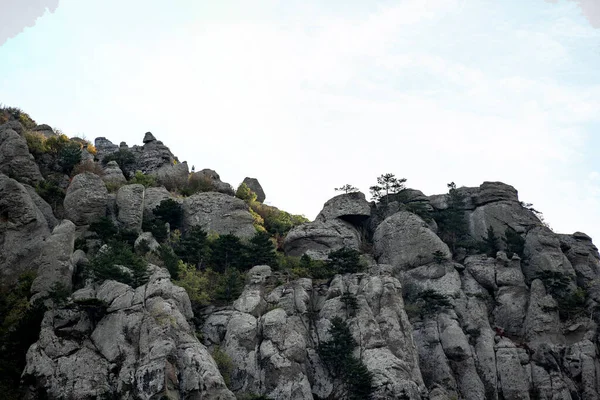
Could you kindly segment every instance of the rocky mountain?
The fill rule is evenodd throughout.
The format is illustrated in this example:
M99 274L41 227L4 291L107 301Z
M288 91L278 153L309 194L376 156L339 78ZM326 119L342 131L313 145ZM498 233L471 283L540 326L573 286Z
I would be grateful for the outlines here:
M69 171L65 166L73 139L67 139L56 152L48 145L57 134L48 125L22 124L17 117L0 126L0 323L0 369L6 377L0 387L7 398L46 399L431 399L439 400L600 399L600 369L598 333L600 294L600 256L590 237L583 233L558 234L549 229L531 206L520 202L516 188L497 181L471 188L451 186L447 194L427 196L416 189L401 189L369 202L362 193L350 191L330 199L313 222L263 204L266 193L254 177L243 182L256 196L239 195L211 169L193 172L149 132L140 146L115 145L103 137L79 146L81 156Z

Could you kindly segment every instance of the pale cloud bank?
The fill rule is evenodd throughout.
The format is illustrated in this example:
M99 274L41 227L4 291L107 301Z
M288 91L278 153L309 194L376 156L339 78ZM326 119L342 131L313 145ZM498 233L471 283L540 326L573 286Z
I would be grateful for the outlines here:
M591 25L595 28L600 28L600 1L596 0L569 0L569 1L577 3L581 10L583 14L589 21ZM558 3L559 0L546 0L547 2L554 3Z
M39 17L43 16L46 11L54 12L59 4L59 0L0 0L0 47L9 39L19 34L27 27L33 27Z

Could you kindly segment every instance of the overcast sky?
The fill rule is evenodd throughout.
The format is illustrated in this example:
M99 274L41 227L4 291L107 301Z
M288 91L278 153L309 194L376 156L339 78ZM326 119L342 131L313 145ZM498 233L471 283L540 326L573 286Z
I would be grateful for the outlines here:
M600 17L600 3L595 0L513 0L283 1L85 0L0 0L0 103L20 107L38 121L56 127L71 136L106 137L116 143L141 144L144 133L150 131L197 170L210 167L235 187L246 176L257 177L265 189L268 203L314 219L325 201L337 193L332 189L349 182L366 192L378 175L389 172L408 179L407 185L431 194L446 192L446 184L453 180L460 186L477 186L486 180L499 180L517 187L522 201L533 203L557 232L585 231L600 242Z

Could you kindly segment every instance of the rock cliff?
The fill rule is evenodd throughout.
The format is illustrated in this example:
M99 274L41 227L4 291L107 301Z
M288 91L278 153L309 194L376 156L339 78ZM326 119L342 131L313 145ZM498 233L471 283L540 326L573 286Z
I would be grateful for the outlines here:
M280 245L280 261L246 267L239 292L227 261L224 271L206 271L207 260L221 266L195 244L231 235L240 239L235 246L255 249L259 242L254 232L265 229L255 210L265 210L234 197L232 189L212 169L194 173L211 184L194 193L169 191L160 181L186 185L192 175L154 135L146 133L143 146L114 145L105 138L96 139L97 159L127 149L135 155L135 169L154 176L160 185L126 184L110 194L104 182L130 183L115 161L107 164L103 178L89 171L74 175L64 197L64 220L57 219L53 208L30 186L44 179L24 149L20 134L5 126L0 151L1 170L12 175L0 174L0 270L3 286L16 282L23 272L36 272L30 301L43 300L45 309L38 337L28 349L21 378L22 397L29 399L232 399L239 398L308 399L353 398L343 390L333 368L322 358L322 344L331 338L331 328L338 317L345 321L355 346L352 355L370 372L373 399L505 399L600 399L600 369L598 333L600 294L600 256L590 237L583 233L556 234L519 201L517 190L501 182L485 182L480 187L454 189L448 194L428 196L412 188L376 203L367 201L362 193L343 194L328 201L316 220L288 229ZM361 252L360 272L311 276L311 268L330 268L329 255L344 248ZM118 248L115 237L145 257L147 276L136 276L138 258L130 253L108 253ZM233 301L207 301L203 295L221 282L227 276L226 287ZM99 260L107 254L116 254L105 270L122 279L99 278ZM169 212L181 211L180 220L154 211L171 199ZM224 257L231 257L239 248L217 248ZM175 268L162 251L172 245ZM258 192L258 180L246 179ZM178 258L192 261L188 270ZM212 237L190 235L201 230ZM448 223L458 215L460 226Z

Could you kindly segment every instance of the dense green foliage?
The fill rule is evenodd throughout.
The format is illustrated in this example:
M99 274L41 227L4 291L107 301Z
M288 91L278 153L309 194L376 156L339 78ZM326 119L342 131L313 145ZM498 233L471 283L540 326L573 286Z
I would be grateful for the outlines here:
M196 226L185 232L174 250L183 262L199 267L203 266L207 263L210 250L208 242L207 233L200 227Z
M111 241L107 249L103 251L99 251L90 261L90 274L93 279L100 282L111 279L136 287L142 285L147 281L148 277L147 263L140 257L135 254L127 244L117 241Z
M156 178L154 176L145 174L140 171L136 171L133 177L129 180L129 184L141 184L147 188L149 187L153 187L157 186Z
M277 263L276 251L275 246L268 233L264 232L257 232L250 240L247 247L247 255L249 262L253 265L264 265L275 266Z
M62 205L66 194L64 190L59 187L56 183L50 180L46 180L38 183L35 189L37 194L41 197L55 210Z
M212 242L211 246L210 263L214 270L218 272L223 272L230 267L238 270L244 270L248 265L248 263L245 252L245 246L237 236L230 234L222 235Z
M250 189L245 183L241 183L238 187L235 196L249 204L256 201L257 198L257 194Z
M0 392L2 399L13 400L21 399L22 395L17 390L22 372L26 364L25 356L28 349L38 338L41 323L45 309L40 300L33 305L29 303L30 288L35 276L31 274L24 274L19 279L18 283L0 292Z
M505 231L504 237L502 239L505 244L508 257L512 257L513 254L517 254L520 258L524 258L525 239L513 229L508 226Z
M21 123L26 129L31 129L35 127L36 123L28 114L24 112L20 109L15 107L7 107L0 105L0 124L3 124L9 121L17 121Z
M282 238L294 227L310 221L302 215L294 215L280 210L275 207L270 206L257 202L252 202L250 205L251 210L258 214L264 220L264 227L268 233L278 238Z
M182 227L183 217L183 209L180 203L172 199L166 199L161 202L153 211L154 215L159 219L165 222L169 223L171 229L179 229Z
M341 386L338 390L340 398L351 399L369 399L374 389L372 373L369 371L361 360L352 355L357 343L353 338L347 323L338 317L334 317L331 321L332 324L329 330L330 339L321 343L318 348L318 353L334 379L340 382Z
M482 243L482 250L490 257L496 257L497 252L500 250L500 239L495 233L494 228L491 226L487 228L487 233L485 237L482 237L483 242Z
M118 151L107 155L102 159L102 164L105 165L112 161L116 161L126 178L128 178L132 174L136 164L136 159L134 154L130 151L126 149L119 149Z
M335 274L341 274L361 272L365 269L365 265L360 261L360 252L356 250L346 247L340 249L329 253L326 263L326 267L330 269Z

